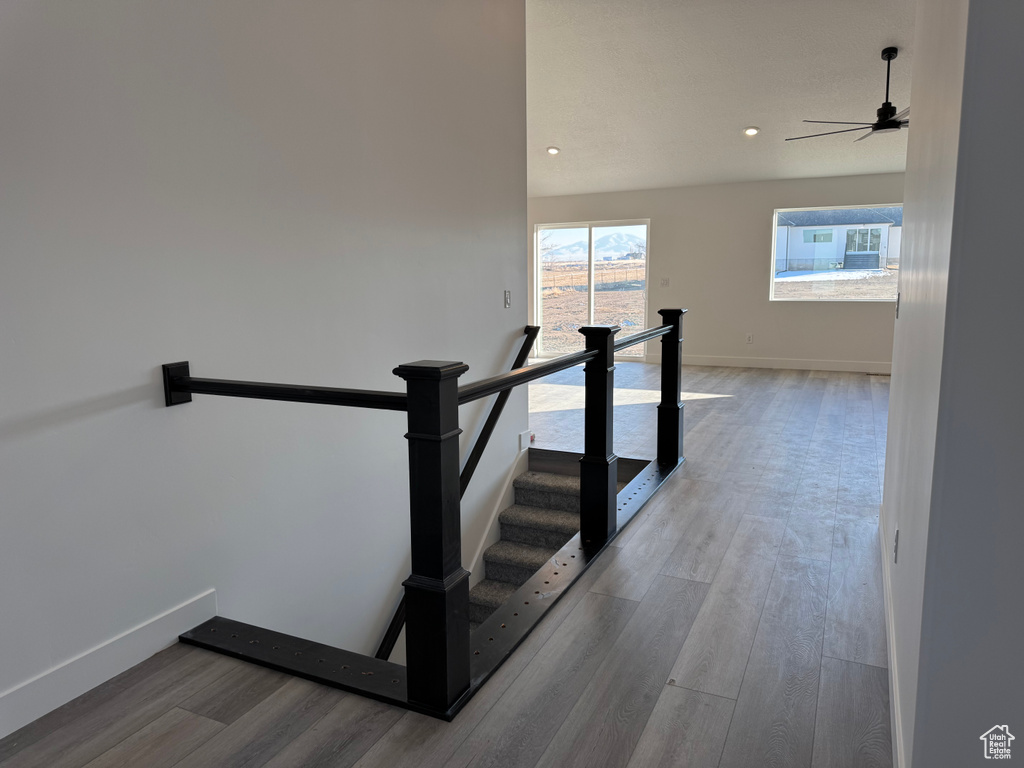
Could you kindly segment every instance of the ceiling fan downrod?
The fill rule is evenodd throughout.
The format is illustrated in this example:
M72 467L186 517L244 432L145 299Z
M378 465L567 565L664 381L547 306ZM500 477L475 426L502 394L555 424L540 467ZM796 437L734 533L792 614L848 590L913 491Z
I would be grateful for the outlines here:
M898 53L898 48L894 47L887 47L882 50L881 57L887 64L886 85L885 100L882 106L877 110L878 124L893 119L897 111L890 101L890 85L891 61L897 57Z

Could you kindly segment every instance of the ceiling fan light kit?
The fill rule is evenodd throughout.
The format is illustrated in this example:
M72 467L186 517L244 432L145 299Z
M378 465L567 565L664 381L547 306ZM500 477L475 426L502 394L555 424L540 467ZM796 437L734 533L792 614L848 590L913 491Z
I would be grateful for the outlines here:
M874 123L858 122L805 120L804 123L853 125L857 127L804 136L787 138L786 141L790 141L808 138L812 138L849 132L864 131L869 131L854 141L860 141L877 133L890 133L909 126L909 107L898 113L896 108L889 100L889 94L891 63L898 55L898 47L887 47L882 50L881 57L887 64L885 101L876 112L877 119Z

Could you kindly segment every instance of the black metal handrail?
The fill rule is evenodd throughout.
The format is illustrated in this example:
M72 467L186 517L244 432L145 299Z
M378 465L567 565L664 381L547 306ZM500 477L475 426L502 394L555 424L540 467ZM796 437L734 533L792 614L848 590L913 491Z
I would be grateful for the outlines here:
M632 346L649 341L669 333L673 330L673 325L662 325L653 327L629 336L623 338L615 342L614 349L617 352Z
M283 384L193 377L188 374L188 362L165 365L165 395L168 405L191 401L191 394L200 394L400 411L408 411L407 395L396 392ZM526 334L533 332L511 371L458 387L458 401L461 405L496 394L505 394L517 386L593 360L598 353L584 350L525 367L524 351L527 355L539 329L528 325ZM663 325L644 330L615 342L613 350L618 351L662 336L673 330L671 325ZM467 485L481 456L471 454L467 462L469 472L462 484ZM490 423L486 423L481 435L484 447L496 423L497 417ZM499 417L504 405L503 401L496 411ZM190 395L186 398L175 398L174 395Z
M165 391L165 401L168 406L192 401L191 394L205 394L234 397L355 407L399 411L408 411L408 396L403 393L372 390L351 389L230 380L190 377L188 361L163 366Z
M462 405L497 393L510 390L515 387L592 360L598 355L595 351L583 350L529 366L520 367L512 371L465 385L458 388L458 404Z
M591 350L584 350L564 355L538 364L516 368L509 372L461 386L458 390L460 405L498 393L507 392L515 387L595 359L598 353ZM673 331L673 325L662 325L650 328L619 340L614 345L614 350L619 351L626 348L655 339Z

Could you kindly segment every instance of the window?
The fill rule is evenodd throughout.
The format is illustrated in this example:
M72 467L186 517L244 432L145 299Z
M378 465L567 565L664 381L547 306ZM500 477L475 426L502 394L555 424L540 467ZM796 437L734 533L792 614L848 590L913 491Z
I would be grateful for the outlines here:
M869 252L878 253L880 248L881 238L881 228L873 228L871 229L851 229L847 231L847 241L846 252Z
M597 324L613 324L621 327L620 338L643 329L646 325L646 303L647 250L649 221L634 221L538 225L535 232L536 267L535 272L535 323L541 327L536 349L538 356L554 356L584 349L584 337L577 331L583 326ZM636 358L644 355L643 344L619 352L621 357Z
M772 274L770 297L772 301L894 301L896 297L902 229L902 205L831 208L780 209L775 211Z
M805 243L831 243L833 236L833 230L804 230L803 234Z

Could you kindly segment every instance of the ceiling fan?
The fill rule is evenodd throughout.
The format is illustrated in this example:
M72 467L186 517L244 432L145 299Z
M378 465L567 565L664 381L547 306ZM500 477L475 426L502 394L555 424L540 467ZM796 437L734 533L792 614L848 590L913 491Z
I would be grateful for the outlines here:
M897 57L898 51L897 47L887 47L882 50L881 57L887 64L885 101L877 111L877 119L875 123L804 120L805 123L854 125L859 127L839 130L805 136L786 138L787 141L831 135L842 133L868 130L868 132L854 141L859 141L878 133L887 133L897 131L904 127L909 126L909 107L898 113L895 106L889 100L889 81L891 65L891 61Z

